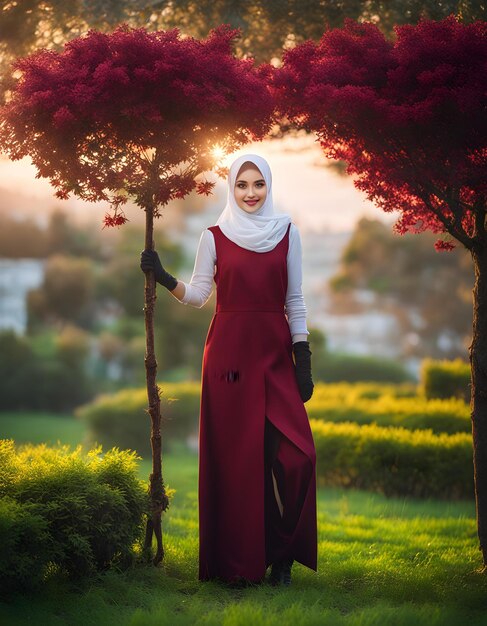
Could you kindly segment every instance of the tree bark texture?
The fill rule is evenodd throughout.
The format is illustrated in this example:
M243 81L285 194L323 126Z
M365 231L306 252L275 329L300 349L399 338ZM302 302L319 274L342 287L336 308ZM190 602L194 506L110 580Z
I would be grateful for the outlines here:
M469 348L471 371L471 411L473 446L473 463L477 526L479 541L479 549L482 553L484 572L487 568L487 246L483 245L471 249L474 264L475 282L473 290L473 325L472 342Z
M145 272L144 309L146 337L146 351L145 355L146 381L149 406L147 411L150 415L151 423L152 472L149 479L150 513L147 521L144 545L144 551L147 555L151 555L152 535L156 535L157 549L153 561L153 565L157 565L164 559L164 551L162 539L162 513L169 505L162 476L162 459L160 398L156 380L157 368L154 345L154 324L153 320L156 300L156 284L153 271ZM147 207L146 214L145 249L154 249L153 236L153 221L154 215L152 207Z

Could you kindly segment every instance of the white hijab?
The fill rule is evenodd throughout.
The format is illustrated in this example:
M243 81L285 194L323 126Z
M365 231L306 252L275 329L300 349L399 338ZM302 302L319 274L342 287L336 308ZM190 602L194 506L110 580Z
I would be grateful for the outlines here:
M256 154L244 154L237 158L230 167L227 181L228 185L226 206L220 215L216 223L220 228L225 236L243 248L258 252L266 252L272 250L282 239L292 218L287 214L278 214L274 213L272 194L272 176L270 168L266 160ZM252 162L260 171L266 183L267 195L263 205L253 213L249 213L238 206L234 194L235 183L237 175L242 165L248 161Z

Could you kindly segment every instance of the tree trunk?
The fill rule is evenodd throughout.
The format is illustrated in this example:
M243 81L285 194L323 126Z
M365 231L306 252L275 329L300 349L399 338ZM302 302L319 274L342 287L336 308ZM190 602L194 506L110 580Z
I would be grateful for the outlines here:
M162 511L166 510L169 503L165 491L162 475L162 462L160 397L156 381L157 365L154 346L154 326L153 319L156 297L156 284L154 274L152 271L145 273L145 293L144 306L146 337L146 350L145 357L146 379L149 407L147 412L150 414L151 424L152 472L150 476L149 492L150 496L150 514L147 521L144 546L144 553L151 558L152 536L154 532L157 540L157 550L153 560L153 565L157 565L164 559L164 550L162 540L162 524L161 519ZM145 249L154 249L153 238L153 207L145 208L146 216Z
M482 553L484 572L487 567L487 246L477 246L471 250L474 265L475 277L475 282L473 290L473 327L472 342L469 348L471 369L471 415L472 425L474 478L477 524L479 543L479 549Z

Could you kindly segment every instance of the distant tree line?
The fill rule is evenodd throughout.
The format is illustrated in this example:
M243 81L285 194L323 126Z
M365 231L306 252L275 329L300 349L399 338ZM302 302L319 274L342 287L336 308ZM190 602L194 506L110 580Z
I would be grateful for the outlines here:
M100 245L100 240L93 231L93 228L77 226L69 221L67 213L61 210L51 212L47 226L42 226L34 219L30 217L16 218L10 213L0 214L0 258L32 258L45 259L55 253L68 254L75 256L84 256L99 260L104 258L104 247Z
M394 233L383 221L364 217L357 222L352 236L342 253L339 271L331 278L330 283L337 307L350 310L354 305L358 289L371 290L376 296L375 307L379 310L389 310L396 315L403 334L416 333L419 339L417 349L418 355L451 358L464 357L465 346L471 339L472 315L472 292L474 279L469 252L463 248L456 248L448 253L436 251L433 244L436 238L434 233L426 232L420 237L410 233L400 236ZM446 351L439 348L438 339L443 332L458 339L457 345Z

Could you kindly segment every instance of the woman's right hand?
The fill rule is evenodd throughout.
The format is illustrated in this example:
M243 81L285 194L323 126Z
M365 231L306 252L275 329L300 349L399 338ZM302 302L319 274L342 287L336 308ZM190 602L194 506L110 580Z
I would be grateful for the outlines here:
M141 269L144 273L148 271L153 271L156 281L171 291L174 290L178 283L177 279L165 270L156 251L154 250L148 250L146 249L141 252L140 258L141 257L140 265Z

